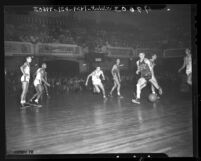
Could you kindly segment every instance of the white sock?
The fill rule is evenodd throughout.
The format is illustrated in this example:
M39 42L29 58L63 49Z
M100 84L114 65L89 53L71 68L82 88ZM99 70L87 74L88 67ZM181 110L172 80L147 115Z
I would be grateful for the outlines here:
M23 104L27 102L25 100L21 100L21 104Z

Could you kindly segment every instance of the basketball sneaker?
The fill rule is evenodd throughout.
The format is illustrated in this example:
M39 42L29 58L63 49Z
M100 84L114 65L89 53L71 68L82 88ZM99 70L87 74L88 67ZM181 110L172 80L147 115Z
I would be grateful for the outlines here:
M118 96L120 99L125 98L121 95L118 95Z
M132 99L132 102L138 104L140 104L140 99L138 98L134 99Z
M30 98L29 103L33 103L33 100L31 99Z
M113 97L113 96L110 92L108 95L109 97Z
M107 99L107 97L105 96L103 96L103 99Z
M37 106L39 103L39 102L36 98L36 100L34 100L34 102Z
M27 101L23 100L20 102L23 107L26 103L26 102Z

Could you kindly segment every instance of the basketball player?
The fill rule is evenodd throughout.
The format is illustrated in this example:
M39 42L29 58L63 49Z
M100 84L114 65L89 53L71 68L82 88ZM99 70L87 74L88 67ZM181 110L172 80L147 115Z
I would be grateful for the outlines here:
M156 58L157 60L157 55L156 54L152 55L152 58L150 60L150 64L152 75L152 79L156 82L158 83L155 76L154 69L154 68L156 64L155 63ZM156 94L155 89L155 88L152 83L151 87L152 93L155 94ZM159 99L159 96L156 97Z
M123 98L123 96L121 96L120 91L121 84L120 69L119 71L120 65L120 59L117 59L116 62L116 64L114 64L111 71L113 77L114 83L114 84L110 92L110 96L112 97L113 92L117 87L117 95L121 98Z
M184 58L183 65L178 71L178 72L182 72L180 71L183 70L186 66L187 81L188 84L191 85L192 85L192 62L191 53L190 49L187 48L185 51L186 55Z
M103 84L102 84L100 76L102 76L103 80L105 80L105 77L102 70L101 71L100 67L97 67L92 73L88 75L85 85L87 86L88 84L88 80L91 76L92 78L92 83L94 87L96 92L99 93L100 93L100 89L101 89L103 94L103 98L106 99L105 90Z
M45 94L46 92L47 97L49 97L49 94L47 85L44 83L43 83L45 90ZM44 69L44 78L47 83L47 73Z
M155 88L159 90L159 94L162 95L162 90L160 86L158 84L153 77L152 71L151 64L149 59L145 58L145 53L140 53L139 56L140 59L138 60L136 64L137 64L137 69L136 74L137 74L141 73L141 77L138 81L136 87L137 85L136 92L137 94L135 99L132 99L132 102L135 103L140 104L140 99L141 91L145 86L146 88L147 82L148 80Z
M43 63L41 68L39 68L36 72L36 76L34 81L34 85L36 90L36 94L34 94L34 95L30 100L30 102L33 102L33 99L36 98L34 102L37 104L39 103L39 100L42 94L43 90L42 82L43 82L48 86L50 86L50 84L46 81L44 77L45 71L45 70L47 66L45 63Z
M26 96L28 91L30 76L30 63L32 62L32 58L30 56L26 58L26 62L20 67L20 69L23 75L21 76L22 90L21 98L21 102L20 102L23 107L26 102Z

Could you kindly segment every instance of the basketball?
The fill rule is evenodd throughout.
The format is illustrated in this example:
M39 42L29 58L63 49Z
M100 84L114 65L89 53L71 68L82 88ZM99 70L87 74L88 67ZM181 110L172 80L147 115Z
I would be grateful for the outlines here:
M149 94L148 98L150 102L154 102L158 99L157 98L156 94L150 93L152 94Z

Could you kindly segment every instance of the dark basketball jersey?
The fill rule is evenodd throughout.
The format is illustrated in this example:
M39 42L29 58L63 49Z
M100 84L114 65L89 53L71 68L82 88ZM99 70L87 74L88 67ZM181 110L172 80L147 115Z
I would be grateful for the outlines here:
M117 65L114 66L117 67L113 69L113 74L117 76L118 76L119 70L119 66Z
M141 77L144 77L146 79L151 79L151 77L152 75L150 70L148 64L146 64L144 60L141 62L139 60L139 69L141 73Z

